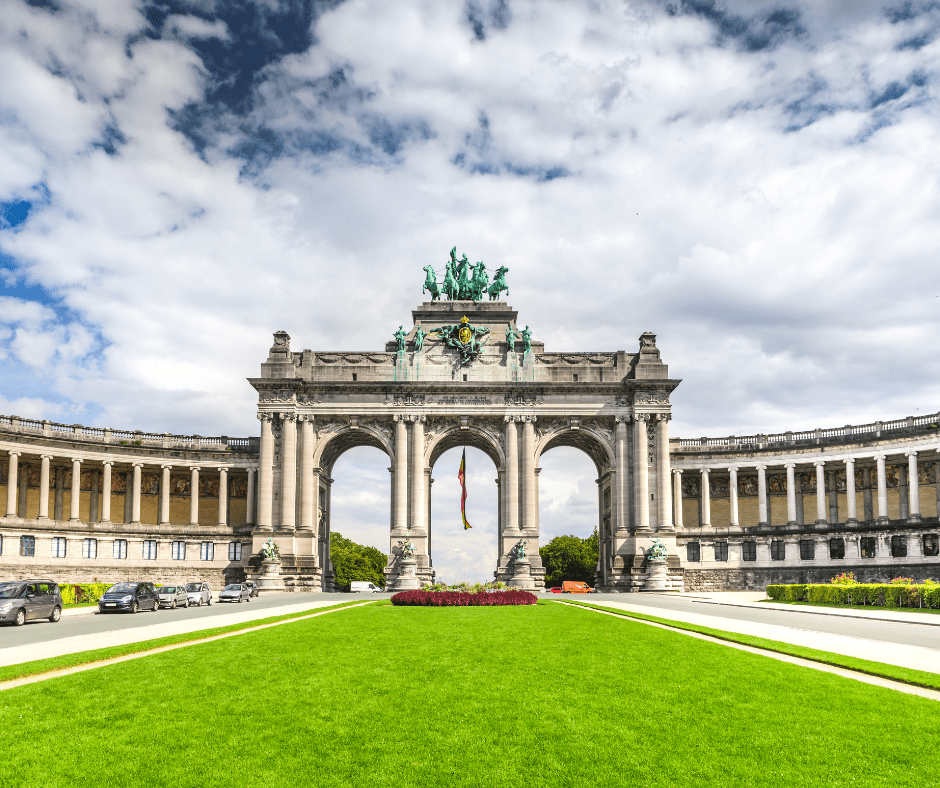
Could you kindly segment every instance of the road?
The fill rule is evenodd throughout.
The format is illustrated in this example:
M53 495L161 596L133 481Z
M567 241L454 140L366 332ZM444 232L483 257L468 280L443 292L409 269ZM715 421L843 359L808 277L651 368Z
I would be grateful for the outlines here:
M940 626L871 620L805 612L794 606L755 607L699 601L670 594L593 594L581 596L558 595L564 599L579 599L598 604L609 602L627 603L633 607L648 608L648 614L668 618L671 612L696 614L702 616L786 627L798 630L851 637L905 646L913 646L940 651ZM925 620L940 624L940 616L924 613ZM715 622L715 629L724 629L720 622Z

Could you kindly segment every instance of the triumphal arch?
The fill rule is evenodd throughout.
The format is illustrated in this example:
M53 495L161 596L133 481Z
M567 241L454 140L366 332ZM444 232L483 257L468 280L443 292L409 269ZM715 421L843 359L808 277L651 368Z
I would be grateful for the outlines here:
M391 339L374 351L292 350L288 332L277 331L260 376L249 381L257 391L261 430L257 485L257 525L253 532L253 554L272 537L280 549L284 578L291 587L329 590L332 586L329 546L331 473L338 458L350 448L372 445L390 458L391 496L387 581L390 589L432 583L431 475L437 459L450 448L472 445L487 454L496 466L499 559L494 577L517 587L544 587L544 572L539 555L539 458L560 445L581 449L597 466L599 555L596 584L605 590L630 591L650 587L649 549L657 538L667 549L666 576L656 587L682 588L682 570L676 551L669 446L670 394L680 381L669 378L653 333L642 333L636 349L604 352L561 352L548 349L500 296L506 288L505 267L495 271L491 284L482 263L472 266L452 252L441 281L429 265L424 288L432 297L412 312L411 326L388 327ZM526 560L520 561L520 543L524 544Z

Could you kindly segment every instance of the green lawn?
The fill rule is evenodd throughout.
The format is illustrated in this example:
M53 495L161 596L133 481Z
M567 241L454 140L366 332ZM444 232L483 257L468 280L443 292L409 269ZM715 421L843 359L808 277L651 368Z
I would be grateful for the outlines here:
M0 722L8 743L0 769L2 786L252 786L335 786L396 788L400 786L800 786L933 786L940 771L940 704L636 623L558 604L507 608L403 608L373 604L14 689L0 693Z

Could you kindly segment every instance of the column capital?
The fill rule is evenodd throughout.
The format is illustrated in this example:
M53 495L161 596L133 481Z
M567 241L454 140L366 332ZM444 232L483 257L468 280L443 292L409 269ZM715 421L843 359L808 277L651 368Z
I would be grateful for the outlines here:
M162 464L160 465L161 469L168 470L173 468L174 466L171 464Z
M195 472L197 473L201 470L200 466L192 465L188 465L190 466L187 466L191 472Z
M14 456L18 457L22 455L22 452L13 450L11 450L7 452L8 456L12 457Z
M784 467L788 469L793 469L796 467L796 463L791 462L789 463L784 463Z
M519 416L519 421L525 423L529 423L534 424L537 420L537 416L529 414L525 415Z
M143 468L145 464L145 463L138 461L139 462L134 462L133 461L132 466L136 468Z
M504 422L509 423L515 423L520 422L524 419L521 415L510 414L504 416Z
M917 450L909 450L904 452L904 455L909 457L912 456L917 456L918 452Z
M856 458L852 457L847 457L842 460L846 465L854 464Z
M40 454L40 458L43 460L50 460L55 458L55 455L47 454Z
M404 421L405 420L412 423L426 423L426 414L408 414L403 417Z
M282 421L291 422L295 422L297 418L297 414L293 412L281 412L277 415Z
M221 473L227 473L230 468L229 466L221 466L216 469Z
M408 414L394 414L392 418L394 422L399 422L403 423L410 420Z
M764 464L758 464L754 466L756 470L766 470L768 466Z
M728 467L728 469L727 469L729 473L736 473L738 470L738 466L733 466L733 465Z
M110 459L106 459L101 461L102 465L105 466L112 466L115 464L115 460Z
M269 412L260 412L256 415L258 419L263 422L272 422L275 415Z
M883 461L886 459L887 455L885 454L876 454L871 458L877 461Z
M649 421L652 414L644 413L637 413L633 415L636 422L645 422Z
M711 469L709 468L701 468L700 471L701 474L705 475L709 474Z
M83 462L83 458L71 458L70 462L71 461L73 463L79 463L79 464Z
M825 466L826 462L827 461L821 460L815 460L817 461L813 461L813 465L817 467L824 466Z
M678 468L672 468L672 473L677 476L681 476L683 472L683 470Z
M672 417L671 413L659 413L655 414L658 421L665 422L671 421Z
M615 416L615 422L619 424L622 423L629 423L632 421L632 417L628 414L624 415L619 415Z

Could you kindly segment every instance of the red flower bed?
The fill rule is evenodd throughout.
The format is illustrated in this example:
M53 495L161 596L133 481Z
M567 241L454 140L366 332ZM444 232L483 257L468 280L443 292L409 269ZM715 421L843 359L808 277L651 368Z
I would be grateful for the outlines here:
M522 605L532 605L537 603L537 597L532 593L516 590L474 593L470 592L438 592L418 590L411 590L397 593L390 599L395 606L485 606Z

